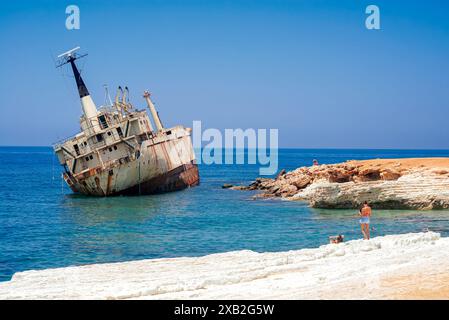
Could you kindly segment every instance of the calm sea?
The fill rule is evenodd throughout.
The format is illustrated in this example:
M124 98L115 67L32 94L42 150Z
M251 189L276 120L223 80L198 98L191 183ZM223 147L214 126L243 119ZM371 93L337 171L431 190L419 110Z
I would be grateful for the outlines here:
M62 183L60 175L61 170L50 147L0 147L0 281L9 280L13 273L25 270L164 257L191 256L245 249L259 251L280 251L319 246L326 243L329 235L344 234L346 239L360 238L359 227L353 210L321 210L308 208L304 203L275 200L251 200L252 192L221 189L223 183L246 184L258 176L258 167L254 165L240 165L200 166L201 185L184 191L154 196L98 198L76 196ZM279 169L290 169L309 164L316 158L322 163L334 163L352 159L449 156L449 151L391 150L317 150L285 149L279 151ZM374 211L373 225L375 229L373 236L395 233L418 232L426 228L440 232L444 235L449 235L449 211L420 212L411 210L391 211Z

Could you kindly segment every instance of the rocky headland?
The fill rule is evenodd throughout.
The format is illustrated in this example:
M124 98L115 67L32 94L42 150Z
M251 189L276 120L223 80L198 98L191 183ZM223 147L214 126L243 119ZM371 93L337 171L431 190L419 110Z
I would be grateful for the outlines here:
M275 179L258 178L248 186L223 186L230 189L239 190L258 190L263 191L255 197L279 197L289 200L298 200L307 201L311 207L322 208L357 208L366 200L375 208L388 209L415 209L420 210L443 209L449 209L449 158L408 158L406 159L378 159L358 161L354 160L336 164L317 165L309 167L302 167L289 172L282 171Z

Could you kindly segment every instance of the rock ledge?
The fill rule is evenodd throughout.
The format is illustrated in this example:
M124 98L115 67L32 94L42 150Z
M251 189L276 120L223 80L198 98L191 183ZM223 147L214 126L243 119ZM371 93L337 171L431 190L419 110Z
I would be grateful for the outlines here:
M256 197L279 197L289 200L300 200L309 202L310 206L320 208L357 208L366 200L375 208L394 209L413 209L424 210L449 208L449 158L408 158L406 159L378 159L358 161L354 160L338 164L332 164L298 168L296 170L280 174L274 179L258 178L248 186L234 186L229 189L244 190L262 190Z

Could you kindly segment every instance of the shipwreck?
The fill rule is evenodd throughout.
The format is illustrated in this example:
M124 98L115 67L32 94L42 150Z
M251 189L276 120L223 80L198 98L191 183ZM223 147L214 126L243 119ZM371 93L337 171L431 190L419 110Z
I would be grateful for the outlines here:
M80 132L76 135L54 144L53 148L63 168L63 178L73 192L86 195L99 196L126 195L141 195L168 192L199 185L199 173L191 140L191 129L180 125L170 128L164 128L148 91L144 92L143 96L151 113L152 121L146 111L136 109L129 101L128 87L118 88L115 100L107 105L97 108L75 63L77 59L86 56L77 54L78 47L58 56L59 60L58 67L69 64L76 82L83 113L80 118Z

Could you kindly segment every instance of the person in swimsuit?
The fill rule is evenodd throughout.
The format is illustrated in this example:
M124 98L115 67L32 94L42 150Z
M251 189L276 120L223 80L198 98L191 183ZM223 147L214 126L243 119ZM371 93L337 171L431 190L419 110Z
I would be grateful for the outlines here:
M370 238L370 225L369 227L370 221L370 217L372 212L371 208L365 200L363 207L359 210L361 230L364 237L364 239L369 240Z

